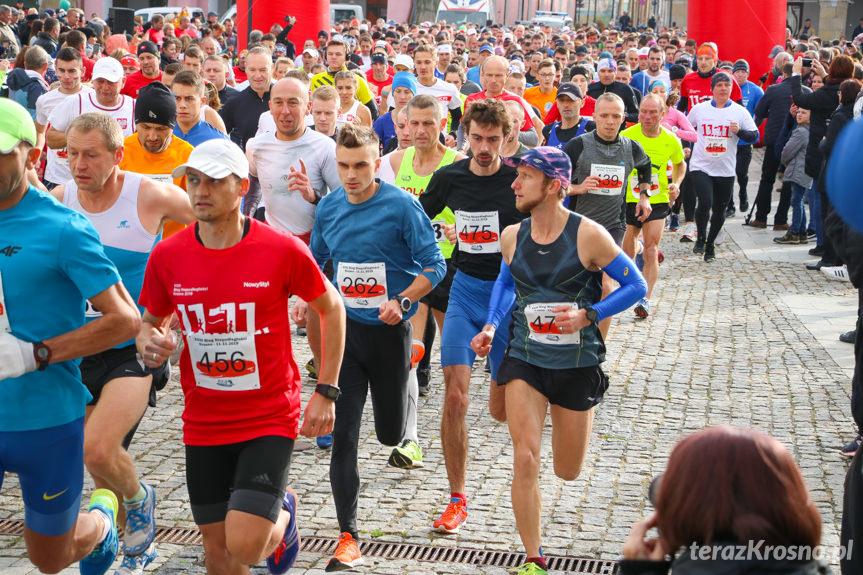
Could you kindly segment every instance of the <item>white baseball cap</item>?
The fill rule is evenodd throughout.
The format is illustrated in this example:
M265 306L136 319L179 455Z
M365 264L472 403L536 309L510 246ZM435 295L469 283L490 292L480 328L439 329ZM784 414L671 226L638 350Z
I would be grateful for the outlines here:
M227 139L220 138L206 141L193 149L186 163L174 169L172 173L172 178L178 178L184 176L189 168L199 171L211 178L218 179L226 178L229 174L234 174L243 179L247 179L249 175L249 163L244 153L235 143Z
M313 48L306 48L303 52L303 54L307 54L312 56L314 58L318 58L319 54L317 50Z
M472 28L470 28L465 32L467 36L476 35L477 33L476 29Z
M440 53L449 54L447 53L452 53L452 46L449 44L439 44L437 47L437 52Z
M408 55L404 54L398 54L395 59L393 66L406 66L409 70L413 70L414 66L413 58Z
M93 80L101 78L113 83L119 82L124 76L124 71L121 63L117 60L111 57L106 56L99 59L95 64L93 68L92 77Z

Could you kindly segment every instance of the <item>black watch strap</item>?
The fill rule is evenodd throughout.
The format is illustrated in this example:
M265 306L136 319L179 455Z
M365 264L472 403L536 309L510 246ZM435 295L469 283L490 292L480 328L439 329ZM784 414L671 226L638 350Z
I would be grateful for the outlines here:
M340 388L336 386L327 384L318 383L315 388L315 392L320 394L329 399L334 401L338 400L341 394Z
M593 325L597 325L598 316L598 312L590 306L585 308L585 315L588 320Z

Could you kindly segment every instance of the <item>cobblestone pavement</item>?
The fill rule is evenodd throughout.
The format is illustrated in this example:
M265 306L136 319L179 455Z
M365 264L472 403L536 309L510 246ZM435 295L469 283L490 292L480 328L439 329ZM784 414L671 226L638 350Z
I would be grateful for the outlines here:
M823 544L838 546L843 482L847 467L838 450L851 436L849 364L833 358L824 347L839 334L839 327L819 341L809 327L813 314L798 316L788 304L789 298L814 298L818 301L848 301L856 296L850 284L832 281L802 268L800 254L771 243L772 233L742 231L740 214L726 223L729 233L714 262L707 265L672 233L665 233L663 250L666 254L649 321L636 320L631 310L620 315L611 326L606 367L612 385L597 412L589 452L580 478L568 483L554 477L547 426L541 475L545 553L616 560L632 524L650 512L645 497L650 479L663 470L670 449L680 437L709 425L728 423L762 429L785 443L800 466L824 521ZM457 537L430 533L431 522L443 509L448 496L439 430L442 402L442 376L439 368L434 370L433 395L420 399L420 427L426 467L406 472L386 467L388 449L375 440L369 409L361 438L359 524L364 539L521 551L510 506L511 449L506 425L494 423L487 411L488 378L480 368L474 371L468 420L470 447L468 474L469 520ZM132 448L140 473L157 488L159 526L192 527L185 486L180 426L182 395L174 383L144 419ZM329 452L314 449L295 454L290 482L298 494L301 536L337 537L337 527L328 478ZM505 569L367 558L363 572L388 574L441 573L502 574ZM204 573L200 547L162 546L150 571L161 574ZM21 538L0 537L0 574L13 575L37 573L26 559ZM16 478L9 474L0 497L0 519L23 517ZM322 574L327 557L302 553L292 573ZM751 246L777 250L770 261L746 256ZM301 366L309 356L303 338L293 338ZM757 150L749 192L754 198L760 154Z

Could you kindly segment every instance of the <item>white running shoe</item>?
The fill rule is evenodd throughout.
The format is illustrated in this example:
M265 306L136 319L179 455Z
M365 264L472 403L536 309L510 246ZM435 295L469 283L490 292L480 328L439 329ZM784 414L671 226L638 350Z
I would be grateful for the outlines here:
M690 222L685 224L682 235L680 241L683 242L694 242L696 238L697 232L697 228L694 222Z
M842 266L828 267L821 267L821 270L828 278L839 281L850 281L847 266L843 265Z
M726 237L726 233L724 229L721 229L714 242L715 245L720 245L724 242Z

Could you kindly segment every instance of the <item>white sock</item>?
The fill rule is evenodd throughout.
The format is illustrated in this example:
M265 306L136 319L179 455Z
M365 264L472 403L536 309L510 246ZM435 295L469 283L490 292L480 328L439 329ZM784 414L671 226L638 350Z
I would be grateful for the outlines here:
M97 515L103 521L103 525L102 532L97 543L100 544L106 540L108 536L111 531L112 524L111 520L105 513L98 509L93 510Z
M412 440L418 443L417 418L417 402L419 394L418 387L418 382L416 374L416 369L411 369L409 373L408 384L408 399L406 423L406 427L404 439Z

